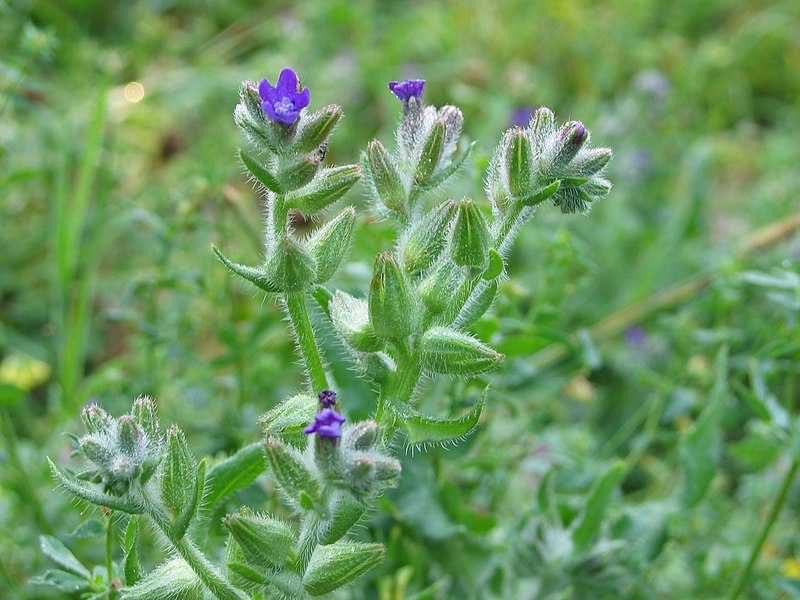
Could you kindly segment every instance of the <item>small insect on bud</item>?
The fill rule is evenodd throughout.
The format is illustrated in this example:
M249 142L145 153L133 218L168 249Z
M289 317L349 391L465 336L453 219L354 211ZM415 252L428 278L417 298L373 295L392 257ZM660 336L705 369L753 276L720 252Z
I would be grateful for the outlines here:
M492 240L485 221L477 205L470 198L465 198L459 202L457 215L451 232L450 247L450 252L454 262L460 266L481 268L486 266L488 262L488 251Z
M381 203L388 209L400 213L406 213L406 194L400 174L394 160L383 145L377 140L372 140L369 144L363 158L363 162L366 170L368 182L373 193Z
M389 339L399 339L407 336L417 331L420 325L420 316L419 303L413 289L401 271L393 254L386 252L376 256L368 298L368 307L370 320L378 337Z

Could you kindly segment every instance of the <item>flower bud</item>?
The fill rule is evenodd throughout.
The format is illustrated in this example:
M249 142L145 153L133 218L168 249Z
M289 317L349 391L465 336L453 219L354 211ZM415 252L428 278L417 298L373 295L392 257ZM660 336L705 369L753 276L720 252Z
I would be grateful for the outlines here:
M292 191L302 187L312 181L314 177L319 169L319 162L312 158L306 156L288 166L279 173L279 179L282 190L287 191Z
M135 421L144 431L151 442L156 442L160 437L160 424L157 412L156 404L153 399L147 396L139 396L134 402L132 414Z
M583 123L576 121L565 123L560 131L558 137L558 145L553 162L556 166L564 166L570 163L589 139L589 133Z
M377 443L379 432L379 427L375 421L369 420L360 422L354 427L345 433L345 445L350 448L360 451L370 450Z
M313 215L323 210L341 198L361 177L361 168L357 165L347 165L323 169L315 179L306 186L287 195L287 206L299 210L306 215Z
M443 119L437 119L434 123L426 138L423 143L420 153L415 174L415 182L419 183L424 182L432 176L438 167L443 155L447 130L447 122Z
M112 451L104 441L104 439L96 434L90 434L80 439L79 449L82 454L101 469L108 469L113 461L114 455Z
M349 495L342 495L332 509L328 528L323 535L320 541L321 545L329 545L341 539L361 518L365 512L365 507L362 502L353 498Z
M304 429L318 411L318 400L313 394L302 393L285 400L261 416L258 421L266 434L279 436L287 433L298 432Z
M406 213L406 195L401 177L394 160L379 140L372 140L368 145L367 150L362 158L371 190L378 200L388 209L400 213Z
M381 457L375 461L375 475L378 480L383 481L392 480L397 478L400 476L402 469L401 464L397 459L389 457Z
M242 509L236 513L229 514L221 521L239 545L246 560L254 566L266 569L284 566L290 558L296 541L294 533L290 526L282 521L265 515L255 514L247 509Z
M143 431L130 415L124 415L117 420L118 449L126 456L138 462L143 461L146 456L146 439Z
M105 433L110 431L115 425L115 420L104 410L96 404L92 403L81 411L81 418L88 433Z
M396 367L390 356L384 352L371 352L367 353L359 353L354 357L356 364L365 377L382 385L386 382L387 377L394 371Z
M308 566L303 576L302 584L306 591L313 596L319 596L331 592L349 583L382 561L386 550L382 544L372 544L344 541L340 541L333 544L319 546L315 549Z
M454 291L460 283L461 273L459 268L450 261L442 261L419 283L418 290L421 298L428 311L433 314L441 313L448 307L453 298Z
M420 317L419 304L412 288L399 267L394 256L387 252L376 256L368 298L368 309L370 320L378 337L389 339L396 339L403 338L417 331L420 326Z
M445 245L448 231L451 225L457 204L452 201L444 201L424 216L422 220L412 226L411 231L403 246L403 255L406 271L411 272L428 268L440 255Z
M337 217L315 231L309 239L307 243L316 262L316 283L323 283L329 280L339 267L343 258L349 249L350 241L356 216L354 207L346 207Z
M307 153L316 149L325 142L343 115L341 107L331 104L317 111L310 115L301 117L300 125L294 143L294 148L296 152L303 153Z
M265 442L265 452L267 464L276 482L287 496L295 505L307 508L304 496L316 502L319 494L317 481L297 451L285 445L275 438L270 437Z
M533 142L535 146L534 151L538 153L542 152L547 142L556 130L556 121L555 114L548 107L539 107L534 114L529 125Z
M267 262L266 269L267 279L283 292L306 290L316 279L316 262L306 248L287 234L280 238Z
M511 131L507 138L505 152L507 175L510 193L516 197L529 195L532 183L533 154L530 139L522 129L517 128Z
M172 511L175 516L189 503L193 494L196 476L196 466L183 432L174 424L167 433L166 446L166 454L161 477L161 495L164 502Z
M421 359L426 369L433 372L443 374L473 376L487 371L495 367L502 362L503 356L473 337L445 327L434 327L423 334L420 344Z
M589 178L603 170L614 155L610 148L598 148L583 152L574 160L571 166L576 175Z
M471 199L465 198L458 203L458 210L450 237L450 252L454 262L460 266L481 268L486 266L488 259L488 251L492 240L483 216L475 203Z
M376 337L374 328L369 319L367 302L356 298L338 289L329 303L329 308L332 325L338 334L351 346L355 349L362 352L374 352L383 348L384 343Z

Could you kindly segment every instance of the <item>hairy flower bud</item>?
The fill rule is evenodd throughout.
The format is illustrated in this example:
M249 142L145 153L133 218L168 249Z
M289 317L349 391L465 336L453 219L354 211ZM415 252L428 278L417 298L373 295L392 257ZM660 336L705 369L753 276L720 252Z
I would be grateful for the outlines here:
M533 155L532 147L529 137L522 129L517 128L509 132L504 141L506 145L505 150L506 167L509 190L512 196L518 197L529 195L531 191L532 183Z
M281 189L288 192L295 190L304 186L313 180L319 169L319 161L311 157L306 156L291 164L280 172L280 183Z
M455 263L460 266L481 268L486 266L488 261L488 251L492 240L485 221L479 209L471 199L465 198L458 203L458 210L450 237L450 253Z
M383 145L377 140L373 140L367 145L367 150L362 159L367 175L367 180L374 196L388 209L400 213L406 213L406 194L400 174L394 160Z
M582 122L574 121L565 124L560 131L558 137L558 144L553 162L556 166L563 166L569 164L572 159L576 156L581 149L589 140L590 134Z
M443 156L447 131L447 122L443 119L437 119L434 123L423 143L420 152L415 173L415 182L420 183L427 181L433 175L440 163Z
M443 250L447 240L447 234L453 220L457 205L454 201L444 201L428 213L418 222L411 227L411 231L403 245L403 256L405 268L409 273L427 268L437 259Z
M278 439L270 437L265 442L265 453L267 464L276 482L291 501L297 506L307 510L313 508L313 502L317 501L319 496L318 483L301 456L292 448L282 443Z
M291 557L296 540L294 532L288 524L282 521L266 515L255 514L248 509L242 509L236 513L229 514L221 521L239 545L246 560L254 566L266 569L284 566Z
M285 292L306 290L316 279L316 262L313 257L305 247L288 235L284 235L278 241L266 265L266 276L278 289Z
M419 295L428 311L433 314L441 313L448 307L453 298L453 293L459 284L461 276L461 271L452 261L442 261L432 269L418 285Z
M384 342L376 337L374 328L369 319L368 306L366 301L354 297L338 289L328 304L332 324L337 333L351 346L355 349L362 352L373 352L384 348Z
M419 304L413 289L401 271L393 254L386 252L376 256L368 299L368 308L370 320L377 336L388 339L399 339L407 336L417 331L420 326L420 317Z
M346 446L359 451L369 450L377 443L379 432L379 427L375 421L369 420L358 423L346 433L344 442Z
M322 169L313 181L304 187L289 193L286 198L288 206L299 210L306 215L313 215L323 210L344 196L361 177L361 169L357 164Z
M331 133L338 123L343 115L342 109L337 105L331 104L309 115L301 117L299 128L294 143L294 150L300 153L308 153L318 148L327 140Z
M420 350L423 363L427 369L433 372L445 374L473 376L492 369L502 362L502 355L473 337L445 327L434 327L423 334L420 343Z
M81 418L88 433L104 433L109 431L113 427L115 427L115 420L104 410L96 404L92 403L82 410L81 414Z
M335 273L349 249L352 232L356 217L354 207L347 207L335 218L315 231L308 240L307 244L316 262L316 283L323 283L329 280Z
M164 502L172 511L175 516L188 504L193 493L196 475L196 464L186 441L184 433L178 427L173 425L167 433L166 446L166 453L161 480L161 495Z

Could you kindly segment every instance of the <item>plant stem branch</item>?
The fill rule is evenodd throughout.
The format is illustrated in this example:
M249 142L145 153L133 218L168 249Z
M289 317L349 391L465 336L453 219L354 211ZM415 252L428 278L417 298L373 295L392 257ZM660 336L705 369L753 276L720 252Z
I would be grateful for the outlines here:
M729 597L729 600L737 600L747 584L760 554L764 544L783 507L796 474L800 465L800 460L794 458L783 480L780 491L771 508L766 521L755 543L751 549L750 555L747 563L744 569L740 573L739 577Z
M298 347L302 356L313 392L318 392L328 388L328 382L311 322L309 316L304 292L286 292L286 308L294 330Z

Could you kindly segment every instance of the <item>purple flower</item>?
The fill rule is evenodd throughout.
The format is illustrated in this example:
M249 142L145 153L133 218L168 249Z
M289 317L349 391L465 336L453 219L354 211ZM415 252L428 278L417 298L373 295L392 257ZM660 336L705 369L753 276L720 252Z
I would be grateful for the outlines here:
M325 408L315 416L314 420L309 426L304 429L305 434L317 433L320 437L331 438L339 438L342 436L341 429L341 425L346 419L331 408Z
M292 69L286 68L281 72L276 87L272 86L267 79L262 79L259 84L259 93L262 100L262 110L273 120L288 125L294 124L303 108L308 107L310 94L308 88L300 90L297 75Z
M332 408L336 404L336 400L337 396L335 392L331 390L324 390L319 392L318 396L320 403L323 408Z
M421 79L413 79L400 82L393 81L389 83L389 90L393 93L402 101L407 104L412 97L419 101L421 99L426 81Z

